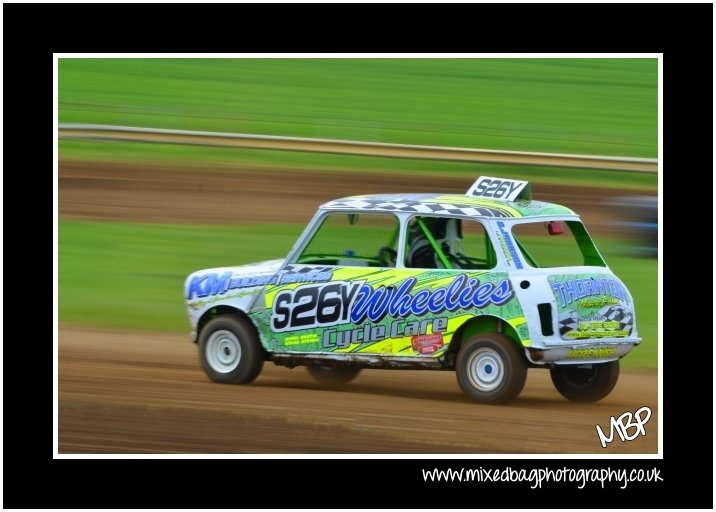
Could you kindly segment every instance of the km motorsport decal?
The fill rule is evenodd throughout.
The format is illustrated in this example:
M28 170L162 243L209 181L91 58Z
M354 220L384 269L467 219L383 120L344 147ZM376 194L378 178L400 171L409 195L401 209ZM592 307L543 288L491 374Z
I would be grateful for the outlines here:
M250 276L240 276L234 277L234 271L226 271L221 274L214 272L193 275L188 283L186 295L187 300L204 297L224 294L231 290L269 285L279 285L304 282L322 282L330 280L332 273L330 269L321 269L304 271L308 269L300 269L294 272L266 273Z

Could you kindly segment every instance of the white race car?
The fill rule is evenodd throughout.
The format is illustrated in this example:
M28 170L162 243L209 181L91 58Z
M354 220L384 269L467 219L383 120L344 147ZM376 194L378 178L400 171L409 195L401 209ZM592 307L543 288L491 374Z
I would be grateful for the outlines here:
M319 382L335 385L353 380L362 368L454 370L463 392L480 402L503 403L516 398L524 386L528 368L548 368L557 391L572 401L597 401L610 393L618 380L620 359L641 341L637 334L633 300L628 290L607 266L576 213L564 206L531 200L531 185L523 181L481 176L465 195L423 194L371 195L340 198L322 205L286 258L251 265L201 270L190 275L185 282L185 298L203 369L213 381L242 384L255 380L265 360L289 367L304 365Z

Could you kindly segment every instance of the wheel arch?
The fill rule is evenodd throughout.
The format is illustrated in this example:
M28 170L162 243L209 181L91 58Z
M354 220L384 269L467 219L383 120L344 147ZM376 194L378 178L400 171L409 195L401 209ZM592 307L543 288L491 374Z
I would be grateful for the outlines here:
M516 330L511 324L501 317L494 315L478 315L464 322L454 333L448 348L448 353L454 358L459 351L463 341L468 340L477 333L498 333L503 334L512 340L521 351L523 347L521 339Z
M194 343L196 344L203 329L208 322L214 318L224 315L230 315L245 321L254 328L259 335L259 332L255 325L248 315L243 311L235 307L227 305L218 305L208 309L202 314L197 323L196 338L195 336Z

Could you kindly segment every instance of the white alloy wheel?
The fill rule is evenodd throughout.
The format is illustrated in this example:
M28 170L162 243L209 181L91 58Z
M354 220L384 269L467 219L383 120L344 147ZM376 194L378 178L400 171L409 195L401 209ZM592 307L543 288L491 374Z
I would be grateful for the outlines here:
M210 379L217 382L240 384L246 384L252 382L259 374L267 355L260 342L255 328L248 318L238 318L232 315L221 315L208 321L200 331L198 341L200 361L203 369Z
M229 331L225 330L221 330L212 333L207 342L205 348L207 361L213 370L219 373L228 373L237 368L241 358L241 346L236 335Z
M494 390L500 385L504 377L504 364L499 354L494 349L483 347L473 352L467 362L469 370L468 377L472 385L479 390L487 392Z

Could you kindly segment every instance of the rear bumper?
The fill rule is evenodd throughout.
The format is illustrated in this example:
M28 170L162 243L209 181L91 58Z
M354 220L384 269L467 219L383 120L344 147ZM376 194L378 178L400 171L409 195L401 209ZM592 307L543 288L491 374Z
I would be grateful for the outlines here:
M527 358L532 364L539 365L564 364L586 364L607 362L619 359L628 353L641 342L641 338L630 338L605 342L569 345L546 348L526 348L525 353Z

